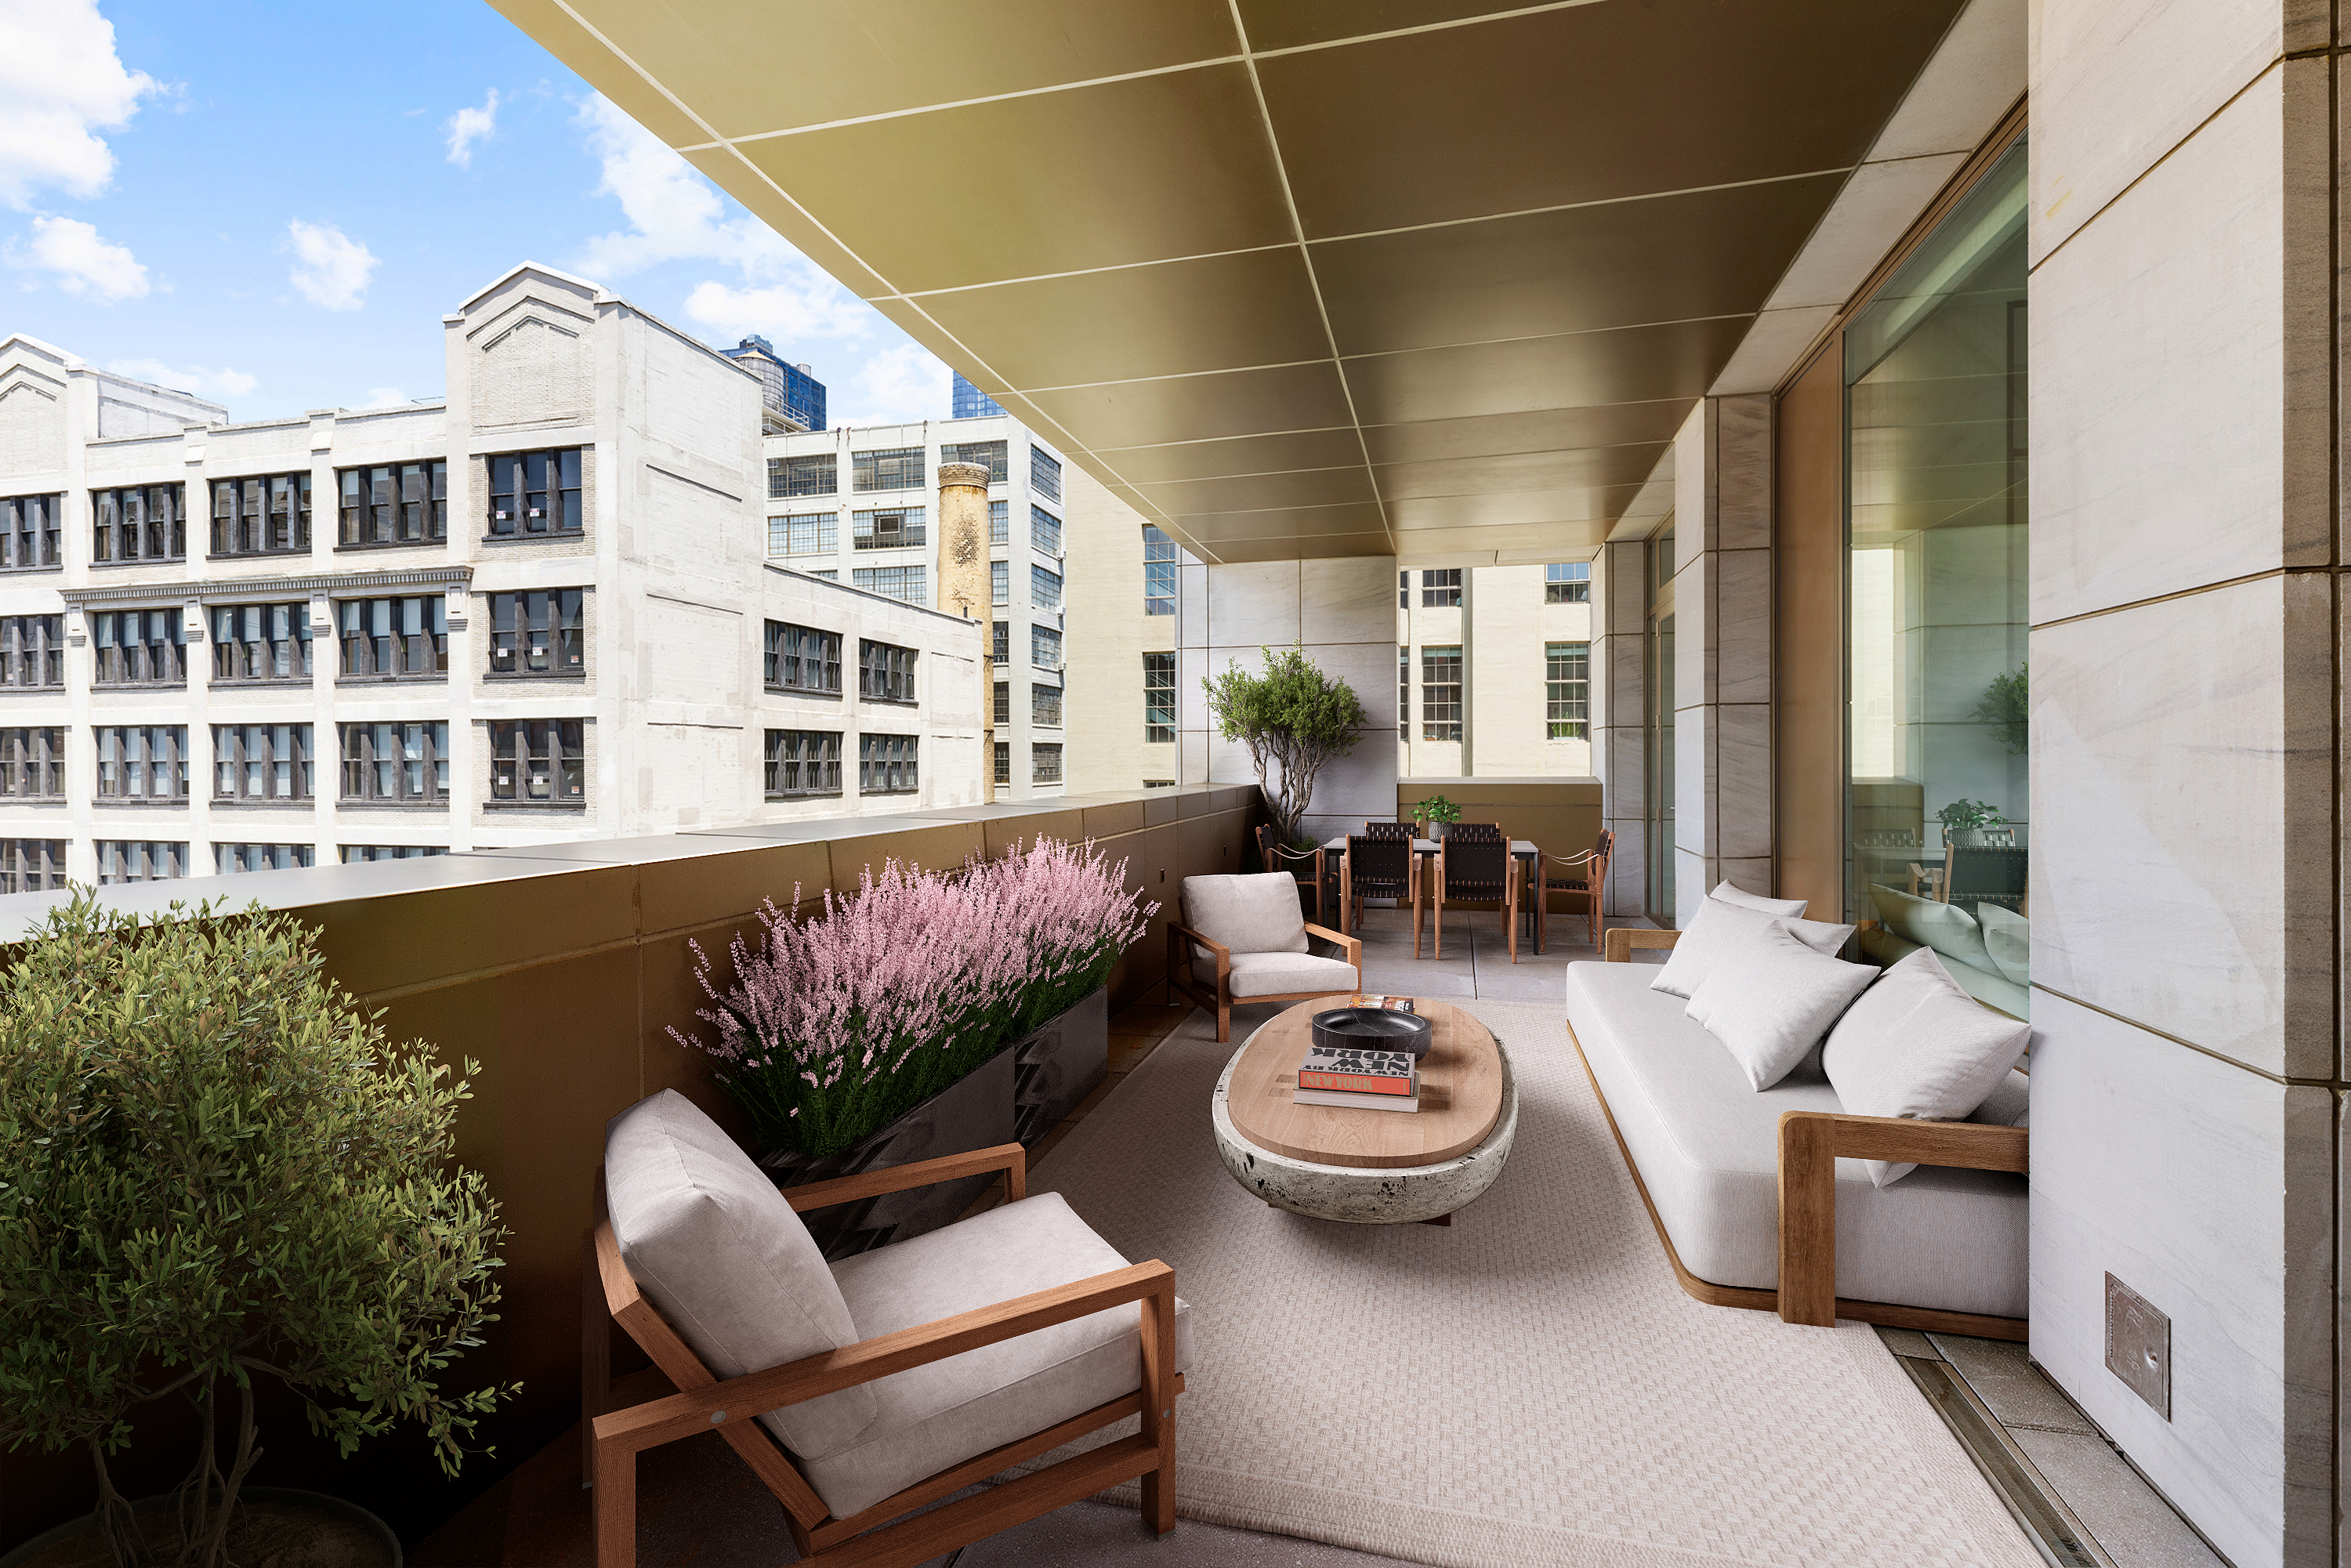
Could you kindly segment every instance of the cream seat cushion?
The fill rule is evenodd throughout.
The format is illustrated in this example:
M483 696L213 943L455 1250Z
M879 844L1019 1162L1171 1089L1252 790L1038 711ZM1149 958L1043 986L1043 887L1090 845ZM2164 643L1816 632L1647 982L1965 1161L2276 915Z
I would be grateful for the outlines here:
M1361 984L1354 967L1344 961L1311 955L1294 880L1284 873L1186 877L1182 883L1183 925L1231 950L1229 986L1233 998L1300 993L1353 991ZM1193 945L1195 977L1212 988L1217 977L1215 957L1196 943Z
M853 1446L802 1459L803 1471L835 1518L849 1517L953 1465L1051 1427L1141 1388L1140 1306L1131 1303L904 1371L868 1385L879 1405L878 1417ZM832 1270L862 1339L876 1337L1124 1268L1130 1262L1081 1220L1059 1195L1048 1193L987 1212L947 1228L843 1260ZM1193 1324L1188 1303L1177 1300L1175 1371L1185 1371L1192 1363Z
M1233 954L1228 982L1232 998L1320 992L1354 992L1361 985L1355 967L1343 960L1300 953ZM1215 984L1214 962L1196 966L1196 974L1209 987Z

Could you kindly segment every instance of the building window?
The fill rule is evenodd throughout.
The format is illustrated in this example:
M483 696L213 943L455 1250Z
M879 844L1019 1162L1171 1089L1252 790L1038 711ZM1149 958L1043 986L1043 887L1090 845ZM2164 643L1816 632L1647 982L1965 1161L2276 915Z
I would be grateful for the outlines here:
M95 844L99 885L184 878L187 874L188 845L184 842L174 842L99 840Z
M340 859L345 863L360 863L445 856L450 852L444 846L366 844L345 844L340 847Z
M0 500L0 570L38 570L61 566L62 494L7 497Z
M989 502L989 538L991 546L1008 546L1008 502L999 500Z
M0 894L65 888L67 841L26 839L0 841Z
M97 759L96 796L100 800L184 802L188 795L187 731L184 726L107 726L94 727Z
M489 725L491 746L491 796L493 800L565 806L584 805L584 720L496 722Z
M1057 686L1036 684L1032 685L1032 724L1042 727L1060 727L1062 724L1062 689Z
M1422 648L1422 739L1457 742L1462 739L1462 649L1458 646Z
M768 689L838 696L841 690L841 639L839 633L769 620L765 624L764 677Z
M863 700L913 704L915 700L915 675L916 650L872 640L860 640L860 697Z
M926 542L925 509L921 507L890 510L858 511L852 514L853 548L858 550L894 549L924 546Z
M837 491L837 455L826 453L799 456L772 457L768 460L768 497L772 498L836 495Z
M183 485L170 484L103 489L93 492L95 517L92 559L100 563L185 559L186 533Z
M1058 743L1032 745L1032 783L1060 783L1062 779L1062 746Z
M0 730L0 797L19 800L63 800L66 792L65 729L57 727L10 727Z
M1008 480L1008 444L1005 440L941 444L941 464L959 462L985 465L989 470L989 484L1002 484Z
M215 774L214 799L218 800L307 800L313 798L312 726L306 724L289 725L227 725L212 727Z
M997 741L993 748L993 778L995 784L1008 785L1011 781L1010 742Z
M220 843L215 845L216 873L224 875L248 872L310 867L314 862L314 848L308 844Z
M183 617L180 609L93 612L87 616L93 650L93 684L100 685L183 684L186 678Z
M1032 505L1031 509L1031 547L1044 553L1058 556L1062 553L1062 526L1060 518Z
M1424 570L1422 577L1422 603L1424 607L1458 607L1462 601L1462 569L1446 569L1434 570Z
M1590 591L1590 563L1550 563L1545 570L1545 601L1549 603L1588 602Z
M957 420L991 416L1002 416L1006 412L995 400L980 391L957 371L953 376L951 397L951 417Z
M1002 559L990 562L991 579L991 602L997 606L1009 605L1009 564Z
M799 730L769 730L766 732L766 796L772 800L841 793L841 733Z
M1409 607L1409 589L1410 574L1408 570L1403 570L1398 573L1399 587L1398 591L1398 601L1399 609L1405 609Z
M342 547L425 544L444 541L447 535L447 462L434 461L338 470L340 509L339 539Z
M1146 779L1142 781L1142 786L1144 789L1173 789L1176 783L1175 779Z
M1031 563L1031 605L1037 608L1047 610L1058 609L1061 601L1062 579L1060 575L1040 565Z
M826 569L813 571L809 574L820 580L834 582L838 581L838 569Z
M343 768L342 798L349 801L402 804L445 804L449 793L448 725L444 720L418 723L347 724L340 727Z
M1031 445L1030 487L1055 503L1061 500L1061 464L1040 448Z
M575 588L490 594L491 631L487 672L494 676L584 677L584 590Z
M1146 744L1173 744L1176 738L1176 654L1162 652L1143 654Z
M1144 612L1148 616L1173 616L1176 612L1177 573L1177 547L1173 539L1154 525L1144 526Z
M852 569L852 587L927 608L926 568L918 565Z
M1588 738L1589 647L1588 642L1546 643L1547 738Z
M448 648L444 596L436 595L338 601L341 637L341 674L344 677L385 679L446 674Z
M837 553L837 512L826 512L770 517L768 520L768 553L771 556L782 556Z
M579 533L584 531L580 447L499 455L489 457L489 534L499 537Z
M991 662L998 666L1009 665L1009 623L998 620L992 623Z
M212 481L211 486L213 508L210 551L214 556L307 552L311 543L311 475L297 474Z
M910 792L919 789L917 762L919 737L912 735L864 735L860 737L859 789L862 793Z
M1032 664L1040 668L1055 671L1062 669L1062 634L1058 629L1031 625L1031 648Z
M852 453L852 483L855 493L923 488L925 485L923 447Z
M1009 683L998 681L993 685L993 725L998 727L1008 727L1011 722L1010 688Z
M217 683L308 682L313 675L312 636L306 602L213 606L210 612L213 654L212 681Z
M1405 645L1398 645L1398 736L1400 741L1408 741L1411 709L1411 674L1409 648Z
M33 615L0 618L0 686L17 688L58 687L64 685L64 617L60 615Z

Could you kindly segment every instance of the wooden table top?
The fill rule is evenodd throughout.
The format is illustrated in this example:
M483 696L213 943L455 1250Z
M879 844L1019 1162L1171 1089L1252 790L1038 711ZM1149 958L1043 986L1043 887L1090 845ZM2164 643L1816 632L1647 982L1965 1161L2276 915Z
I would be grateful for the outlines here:
M1297 1003L1261 1027L1244 1047L1229 1081L1227 1109L1236 1130L1250 1143L1271 1152L1314 1164L1367 1168L1399 1168L1436 1164L1465 1154L1483 1144L1499 1120L1504 1080L1498 1049L1491 1034L1466 1011L1438 999L1416 998L1416 1009L1432 1024L1432 1049L1420 1063L1421 1109L1417 1113L1294 1103L1291 1098L1298 1065L1311 1043L1311 1019L1319 1011L1346 1005L1344 998L1332 997Z

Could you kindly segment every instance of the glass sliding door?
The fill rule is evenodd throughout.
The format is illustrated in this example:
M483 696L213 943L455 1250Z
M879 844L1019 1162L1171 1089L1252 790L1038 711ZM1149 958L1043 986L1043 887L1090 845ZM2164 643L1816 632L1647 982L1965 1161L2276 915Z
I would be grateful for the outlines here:
M1676 917L1675 792L1675 735L1676 715L1674 675L1675 630L1673 580L1676 571L1674 524L1671 518L1647 544L1647 561L1645 745L1647 781L1645 844L1646 865L1646 905L1649 917L1660 926L1674 927Z
M1847 919L1878 923L1862 936L1863 952L1882 964L1930 946L1957 981L1994 1007L2024 1017L2029 971L2027 692L2026 160L2021 139L1968 192L1848 324L1844 336L1847 476Z

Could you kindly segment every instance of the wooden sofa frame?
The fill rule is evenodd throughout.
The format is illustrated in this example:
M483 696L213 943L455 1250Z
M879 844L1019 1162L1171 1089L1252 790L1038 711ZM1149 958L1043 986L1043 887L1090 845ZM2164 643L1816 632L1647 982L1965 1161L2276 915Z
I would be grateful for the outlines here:
M1696 1277L1683 1265L1571 1024L1567 1030L1676 1277L1685 1293L1709 1304L1776 1312L1787 1322L1827 1326L1840 1317L1894 1327L2022 1342L2028 1340L2028 1320L1837 1298L1835 1291L1835 1162L1840 1156L2021 1173L2028 1170L2029 1132L2026 1128L1819 1112L1785 1112L1778 1121L1779 1289L1770 1290L1725 1286ZM1621 925L1604 932L1604 962L1628 963L1635 949L1670 949L1680 933Z
M1216 1016L1217 1041L1229 1040L1230 1015L1235 1000L1230 992L1231 948L1171 920L1167 927L1166 980L1171 992L1170 1006L1178 993ZM1326 996L1356 994L1363 989L1362 941L1311 922L1302 926L1309 937L1319 937L1341 946L1356 974L1355 986L1341 991L1321 990L1238 998L1244 1004L1287 1003ZM1183 946L1187 940L1209 950L1217 966L1213 993L1201 988L1192 971L1193 957Z
M593 1487L597 1568L631 1568L634 1564L636 1454L716 1427L781 1503L800 1556L832 1568L907 1568L1138 1476L1144 1521L1159 1536L1174 1530L1175 1404L1185 1380L1175 1369L1175 1272L1162 1261L1145 1262L726 1380L715 1376L639 1290L622 1260L606 1210L601 1169L596 1183L596 1218L585 1242L582 1387L583 1486ZM846 1519L833 1519L790 1455L755 1417L759 1414L1117 1306L1140 1303L1144 1386L1057 1426L964 1461ZM1025 1197L1025 1151L1016 1143L787 1189L783 1196L800 1213L1000 1169L1010 1203ZM611 1411L611 1323L622 1325L679 1390L674 1396ZM892 1525L890 1521L1118 1420L1140 1414L1142 1432Z

